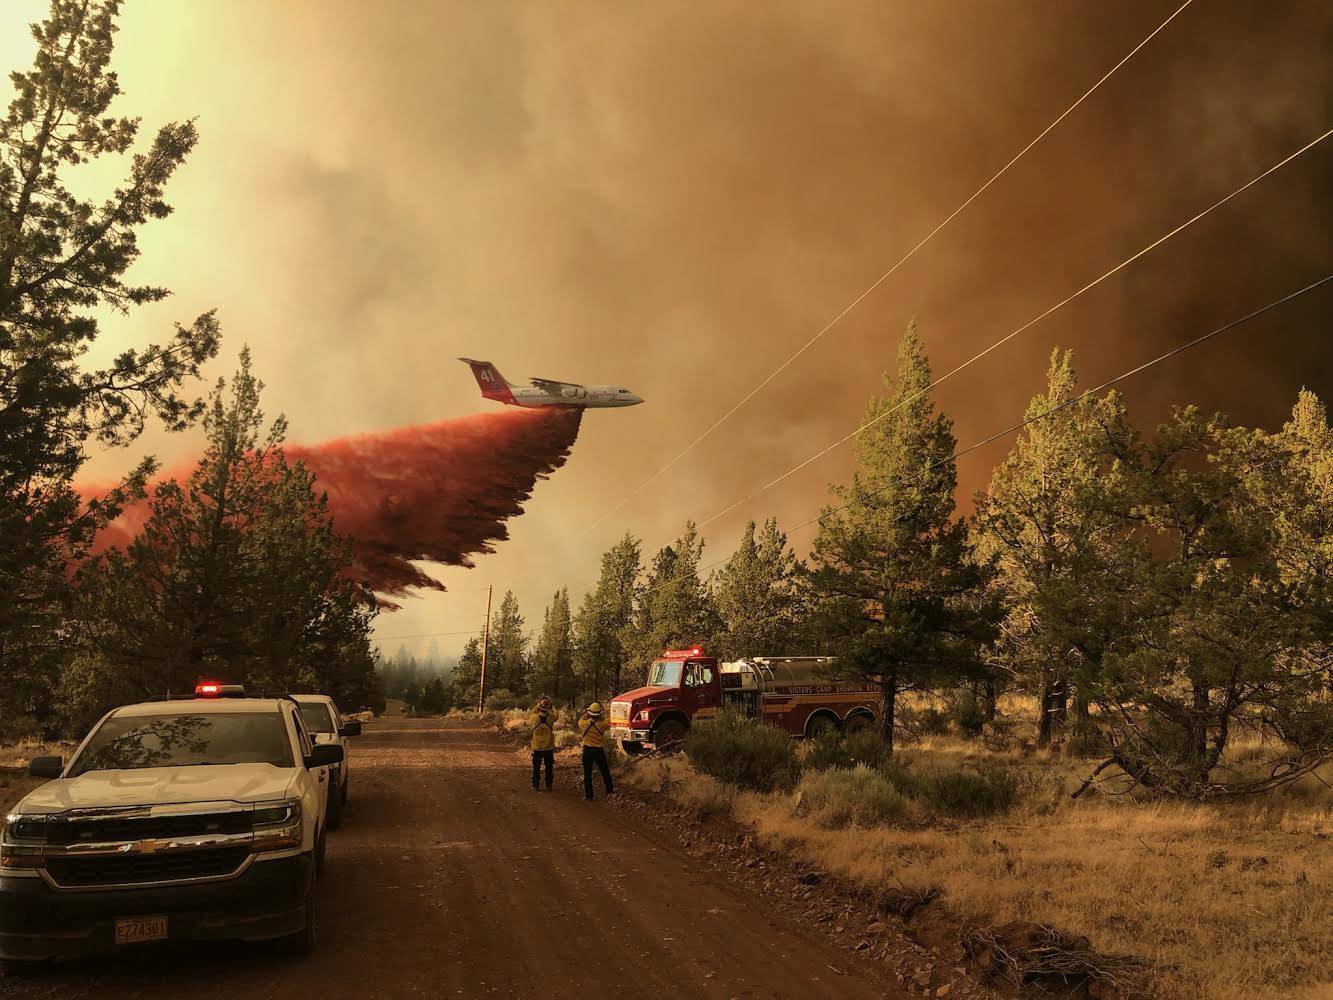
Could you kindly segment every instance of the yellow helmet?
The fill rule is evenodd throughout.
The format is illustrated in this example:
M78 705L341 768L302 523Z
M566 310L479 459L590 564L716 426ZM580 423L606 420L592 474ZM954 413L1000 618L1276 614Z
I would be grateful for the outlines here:
M595 718L602 716L602 707L600 702L594 702L589 705L586 711L587 716Z

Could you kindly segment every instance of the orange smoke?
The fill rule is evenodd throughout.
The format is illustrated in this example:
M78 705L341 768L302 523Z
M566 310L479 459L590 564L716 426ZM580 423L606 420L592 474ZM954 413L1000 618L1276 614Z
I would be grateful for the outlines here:
M316 476L316 488L327 492L335 530L352 540L356 559L355 574L382 595L402 595L411 587L441 588L436 581L411 564L415 559L471 567L472 556L493 551L492 544L508 537L505 522L520 513L536 482L564 464L579 430L582 410L504 410L370 434L350 436L310 446L286 446L287 460L302 463ZM124 546L140 531L151 511L146 500L129 508L97 537L95 551ZM158 481L188 477L192 463L163 475Z

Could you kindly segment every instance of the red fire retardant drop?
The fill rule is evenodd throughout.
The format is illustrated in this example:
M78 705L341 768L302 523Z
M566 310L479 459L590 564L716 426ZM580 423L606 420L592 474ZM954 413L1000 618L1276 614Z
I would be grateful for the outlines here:
M503 410L370 434L351 436L309 446L285 446L289 462L301 461L317 476L316 488L327 492L335 529L355 542L356 575L367 580L380 595L397 596L414 587L439 588L436 582L410 563L417 559L471 567L473 555L492 552L492 543L507 538L506 520L520 514L537 481L563 465L577 435L582 415L581 409ZM96 550L124 545L139 531L148 513L146 502L130 509L98 536ZM190 472L186 467L169 475L183 481Z

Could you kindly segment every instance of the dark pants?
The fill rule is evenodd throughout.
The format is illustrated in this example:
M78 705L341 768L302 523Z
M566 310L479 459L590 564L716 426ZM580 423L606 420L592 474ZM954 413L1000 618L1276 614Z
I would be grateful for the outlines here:
M538 789L541 769L544 762L545 768L545 786L549 791L553 786L553 767L554 749L532 751L532 789Z
M592 775L594 764L600 772L607 796L613 793L613 784L605 748L585 746L582 751L585 796L589 800L593 799L593 786Z

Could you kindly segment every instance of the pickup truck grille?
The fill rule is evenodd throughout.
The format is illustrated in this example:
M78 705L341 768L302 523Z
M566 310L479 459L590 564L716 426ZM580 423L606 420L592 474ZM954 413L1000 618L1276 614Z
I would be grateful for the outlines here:
M46 859L46 870L51 880L61 887L128 885L226 876L232 874L244 863L250 852L248 847L228 847L218 849L138 855L105 855L52 858Z
M48 843L64 846L85 843L106 843L152 839L168 839L219 834L244 834L252 831L252 814L248 811L241 811L176 815L131 817L106 817L70 820L51 824L48 834Z

